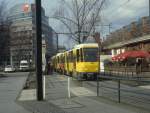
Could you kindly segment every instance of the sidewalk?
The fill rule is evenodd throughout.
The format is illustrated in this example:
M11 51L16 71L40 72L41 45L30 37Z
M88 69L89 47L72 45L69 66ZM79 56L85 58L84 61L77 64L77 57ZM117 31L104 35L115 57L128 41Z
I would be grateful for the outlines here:
M97 97L95 93L86 88L82 87L79 85L75 86L74 84L71 88L71 99L68 98L67 82L68 78L66 76L62 76L57 75L53 76L47 76L46 79L47 80L46 85L46 99L48 102L53 104L59 107L65 111L71 113L110 113L150 113L134 107L124 104L120 104L116 102L112 101L99 97Z
M120 104L116 102L100 97L97 97L95 92L92 91L86 88L82 87L82 85L80 82L74 83L76 82L71 83L71 98L68 98L68 78L67 76L59 75L55 75L57 74L53 75L46 76L46 100L41 102L37 102L35 98L36 98L36 90L34 89L26 90L22 95L20 98L21 101L17 102L20 104L30 111L34 112L35 113L149 113L149 111L144 111L146 110L141 109L121 103ZM28 98L23 98L26 97Z

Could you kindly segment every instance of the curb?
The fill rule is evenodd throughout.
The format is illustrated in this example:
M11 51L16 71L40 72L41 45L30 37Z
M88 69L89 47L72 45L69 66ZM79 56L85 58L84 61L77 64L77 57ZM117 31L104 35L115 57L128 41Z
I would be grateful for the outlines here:
M17 96L15 100L15 102L18 102L19 96L20 98L21 93L25 86L28 78L31 73L29 71L29 73L23 85L22 86L22 87Z

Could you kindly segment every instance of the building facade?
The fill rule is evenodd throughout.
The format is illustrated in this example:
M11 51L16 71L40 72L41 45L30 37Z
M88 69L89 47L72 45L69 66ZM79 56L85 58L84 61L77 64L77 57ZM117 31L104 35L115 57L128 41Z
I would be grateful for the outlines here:
M150 21L149 17L143 17L138 20L139 21L132 22L132 23L121 28L109 34L103 44L104 48L104 51L112 54L112 56L122 53L126 51L135 50L143 50L149 52L150 52Z
M7 19L11 22L10 31L10 37L11 35L10 44L11 49L10 47L11 64L17 67L18 67L21 60L26 60L33 63L34 64L36 52L35 50L36 48L35 41L36 43L36 34L35 15L35 5L33 4L27 4L28 5L28 9L24 10L24 7L26 4L18 4L16 5L10 9L9 14L9 18ZM53 34L54 30L49 26L48 18L45 14L45 11L42 7L42 38L45 40L46 44L46 56L52 56L57 50L57 45L53 44L54 42L58 40L57 36L54 37Z
M0 23L0 67L2 67L9 64L10 62L10 44L9 39L10 41L9 28L9 24L7 23Z

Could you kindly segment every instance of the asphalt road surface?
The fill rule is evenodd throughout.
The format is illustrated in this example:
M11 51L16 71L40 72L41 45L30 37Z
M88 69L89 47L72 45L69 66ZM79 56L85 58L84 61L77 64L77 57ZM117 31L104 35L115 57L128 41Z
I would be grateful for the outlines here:
M20 72L16 73L9 73L5 74L4 73L5 77L0 77L0 113L31 113L27 111L15 102L17 97L19 94L27 78L28 73L23 73Z

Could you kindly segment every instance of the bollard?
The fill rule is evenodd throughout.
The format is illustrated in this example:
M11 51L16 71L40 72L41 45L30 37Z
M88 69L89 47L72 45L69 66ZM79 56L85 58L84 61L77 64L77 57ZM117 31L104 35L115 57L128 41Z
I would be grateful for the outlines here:
M99 96L99 84L98 73L97 76L97 96Z
M70 87L70 77L68 77L68 98L71 98Z
M46 89L45 85L46 87L45 75L43 77L43 99L47 98L46 97L45 94L46 96Z

